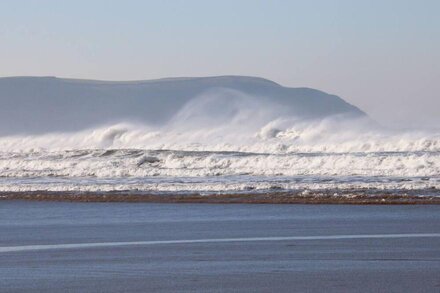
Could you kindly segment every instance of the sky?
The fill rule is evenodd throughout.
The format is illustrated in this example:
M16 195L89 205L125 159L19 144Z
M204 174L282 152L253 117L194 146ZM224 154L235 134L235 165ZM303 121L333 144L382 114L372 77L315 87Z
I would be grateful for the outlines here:
M137 80L184 76L245 75L263 77L289 87L310 87L334 94L361 108L380 123L393 127L440 127L440 1L434 0L372 0L368 1L336 0L283 1L279 0L188 0L184 1L88 0L0 0L0 77L13 76L49 76L109 80Z

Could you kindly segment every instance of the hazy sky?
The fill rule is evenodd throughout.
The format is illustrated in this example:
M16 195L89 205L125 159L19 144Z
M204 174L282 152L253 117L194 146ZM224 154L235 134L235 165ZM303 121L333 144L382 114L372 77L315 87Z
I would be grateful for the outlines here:
M75 0L69 1L51 0L0 0L0 76L35 75L116 80L148 79L175 76L247 75L264 77L291 87L311 87L335 94L358 106L382 123L394 126L440 126L440 1L403 0L335 1L274 1L217 0L185 1L111 1Z

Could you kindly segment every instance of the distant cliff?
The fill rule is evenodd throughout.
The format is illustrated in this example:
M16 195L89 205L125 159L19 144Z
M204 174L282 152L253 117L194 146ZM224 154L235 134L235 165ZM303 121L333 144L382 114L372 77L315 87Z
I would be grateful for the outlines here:
M288 88L271 81L262 78L238 76L221 76L217 77L183 78L173 78L143 81L119 82L67 79L51 77L14 77L0 78L0 135L7 135L21 133L40 133L58 131L74 131L101 124L117 121L130 120L158 124L168 121L188 102L194 98L210 90L218 88L228 89L280 105L288 115L309 118L322 118L338 114L344 114L352 116L365 116L364 112L336 96L308 88Z

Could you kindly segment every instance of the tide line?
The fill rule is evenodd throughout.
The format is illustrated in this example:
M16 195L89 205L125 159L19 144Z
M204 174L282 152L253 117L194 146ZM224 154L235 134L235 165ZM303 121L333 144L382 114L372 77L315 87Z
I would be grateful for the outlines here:
M412 233L408 234L368 234L346 235L329 235L307 236L264 237L230 238L196 239L170 240L138 241L124 242L107 242L85 243L44 244L38 245L6 246L0 248L0 253L33 251L48 250L71 249L80 249L95 248L112 247L135 246L169 245L190 244L228 243L241 242L265 242L288 241L302 241L325 240L339 240L362 239L385 239L408 238L435 238L440 237L440 233L421 233L417 234Z

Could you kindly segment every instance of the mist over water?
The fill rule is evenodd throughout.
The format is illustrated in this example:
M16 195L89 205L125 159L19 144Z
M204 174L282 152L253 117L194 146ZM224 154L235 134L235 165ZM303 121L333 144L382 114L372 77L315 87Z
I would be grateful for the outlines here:
M96 125L80 131L48 133L35 135L11 135L0 137L0 191L113 191L226 193L231 192L261 192L299 190L333 190L368 189L391 190L398 192L421 190L425 193L438 195L440 186L440 133L433 131L402 131L385 129L366 117L355 117L348 115L333 115L317 119L294 115L278 103L273 103L265 98L231 89L212 89L188 101L179 111L164 123L137 123L127 119L104 125Z

